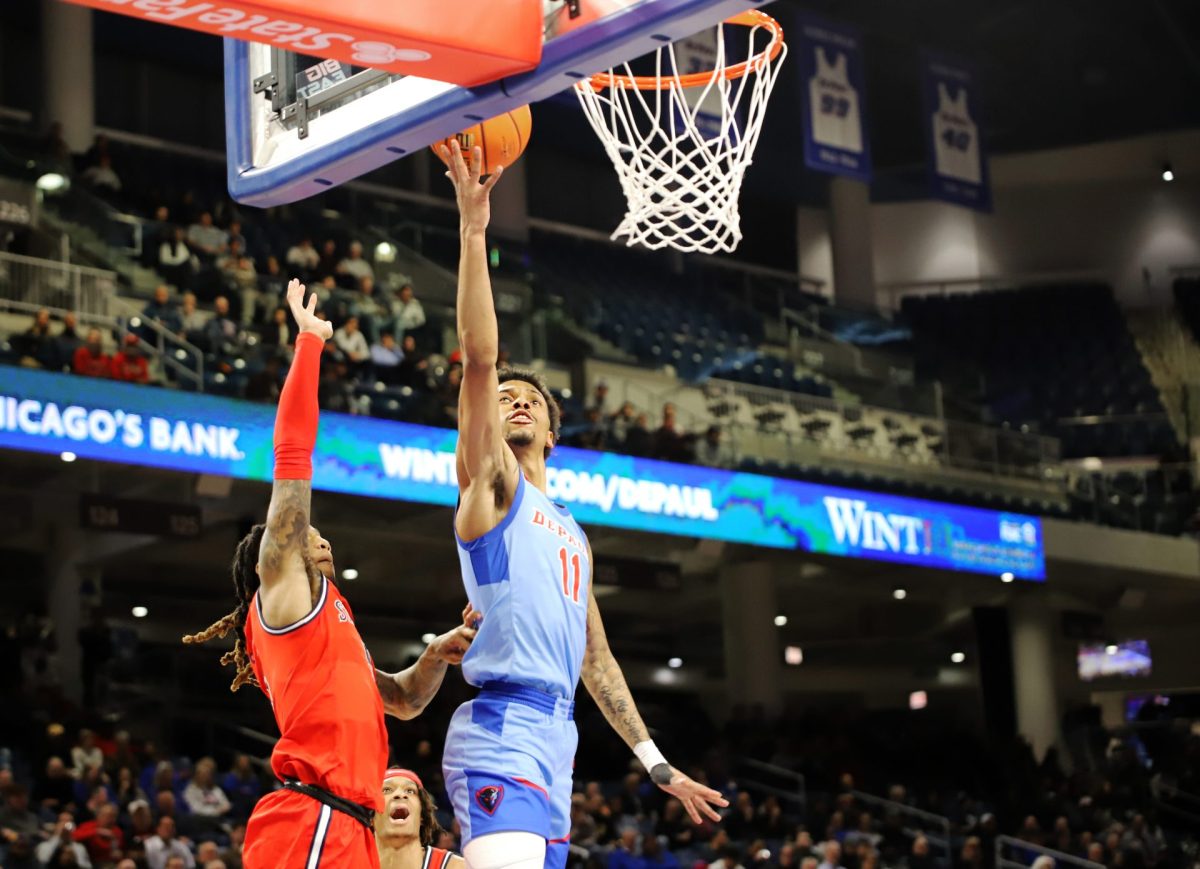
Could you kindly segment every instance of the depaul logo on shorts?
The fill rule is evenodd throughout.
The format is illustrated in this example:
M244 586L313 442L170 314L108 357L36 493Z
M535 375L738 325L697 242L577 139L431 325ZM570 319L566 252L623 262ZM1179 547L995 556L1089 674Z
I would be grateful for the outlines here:
M495 785L491 785L480 788L476 791L475 796L476 801L482 810L486 812L489 816L494 814L503 799L504 791L503 786Z

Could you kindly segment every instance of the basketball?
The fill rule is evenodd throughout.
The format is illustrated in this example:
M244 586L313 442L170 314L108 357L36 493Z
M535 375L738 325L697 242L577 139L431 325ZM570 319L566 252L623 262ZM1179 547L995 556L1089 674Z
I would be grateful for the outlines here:
M526 105L479 123L459 133L455 136L434 144L432 148L440 156L439 150L442 145L449 147L452 140L457 139L462 149L465 160L469 161L471 149L477 146L481 148L483 156L481 175L489 175L499 166L508 167L519 158L529 141L531 133L531 109Z

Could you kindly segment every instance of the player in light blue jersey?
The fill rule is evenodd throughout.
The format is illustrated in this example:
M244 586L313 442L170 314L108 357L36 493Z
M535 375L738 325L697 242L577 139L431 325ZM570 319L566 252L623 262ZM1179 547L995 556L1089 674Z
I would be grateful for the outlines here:
M468 168L456 142L440 149L456 191L460 213L461 252L457 304L458 332L464 369L460 393L457 468L460 496L454 527L470 604L485 615L463 665L464 678L481 689L478 697L457 709L449 728L443 762L446 784L463 837L463 853L469 869L535 869L566 865L572 766L578 738L573 719L573 697L580 677L609 722L645 766L656 785L679 799L697 824L703 815L719 821L714 806L728 805L720 794L672 768L651 740L608 643L591 585L593 560L586 534L565 508L546 497L546 461L558 439L559 409L538 373L497 368L499 336L489 276L485 232L490 215L489 193L502 174L499 169L483 184L478 171L483 154L475 147Z

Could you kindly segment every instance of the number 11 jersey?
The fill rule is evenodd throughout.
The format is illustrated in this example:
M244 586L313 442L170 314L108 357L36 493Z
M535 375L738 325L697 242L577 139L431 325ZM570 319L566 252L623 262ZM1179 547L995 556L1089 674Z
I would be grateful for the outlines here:
M456 535L464 585L470 603L483 613L482 625L462 663L465 680L478 687L492 681L503 681L531 688L569 700L573 698L578 683L585 649L590 570L586 534L564 506L554 503L520 474L511 506L502 521L486 534L468 543Z

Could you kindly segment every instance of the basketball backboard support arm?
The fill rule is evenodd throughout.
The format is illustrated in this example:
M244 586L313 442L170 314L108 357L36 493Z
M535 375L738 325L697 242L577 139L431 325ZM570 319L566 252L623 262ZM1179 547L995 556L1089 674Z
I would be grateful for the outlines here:
M255 93L254 82L271 71L272 47L231 39L225 39L228 187L235 201L266 208L303 199L350 180L447 137L479 121L556 94L596 72L644 54L665 43L681 40L743 11L765 5L764 0L640 0L625 9L546 42L540 63L534 70L470 89L412 76L391 80L334 112L304 118L304 136L296 124L283 124L265 92Z

